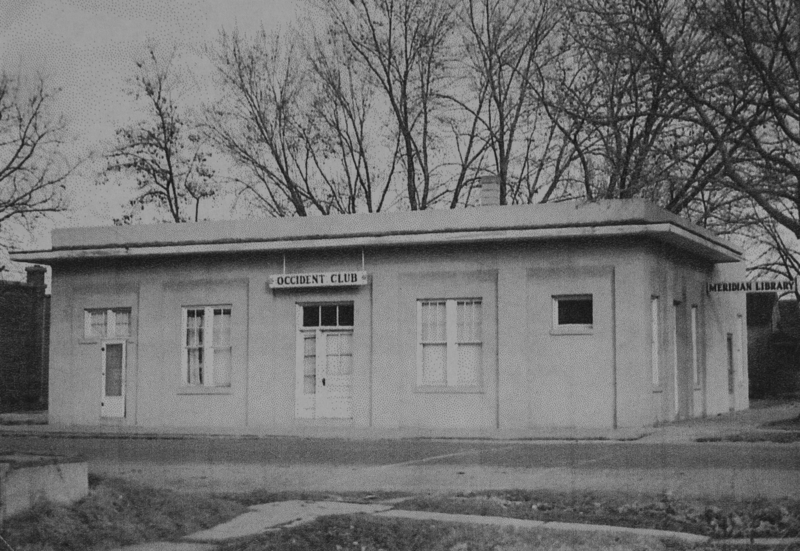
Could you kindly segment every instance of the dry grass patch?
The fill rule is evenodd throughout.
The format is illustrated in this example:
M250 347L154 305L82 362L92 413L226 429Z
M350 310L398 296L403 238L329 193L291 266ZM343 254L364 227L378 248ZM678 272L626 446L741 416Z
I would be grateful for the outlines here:
M2 537L14 551L94 551L150 541L171 540L227 521L247 510L240 504L223 498L181 494L173 491L151 488L119 479L108 479L91 476L89 496L69 507L43 502L28 511L7 519L3 526ZM0 550L6 551L0 541Z

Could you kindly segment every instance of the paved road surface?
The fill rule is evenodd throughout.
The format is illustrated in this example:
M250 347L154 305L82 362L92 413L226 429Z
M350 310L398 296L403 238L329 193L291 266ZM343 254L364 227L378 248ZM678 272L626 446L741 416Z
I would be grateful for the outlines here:
M244 491L258 486L277 490L329 490L334 491L391 489L415 491L444 491L495 488L548 488L564 490L616 490L637 493L672 492L685 495L732 495L738 497L800 495L800 446L782 445L668 443L660 444L593 442L523 442L412 440L373 440L313 439L289 437L240 438L144 439L36 437L4 435L0 441L0 452L17 451L81 455L89 461L90 471L190 491Z

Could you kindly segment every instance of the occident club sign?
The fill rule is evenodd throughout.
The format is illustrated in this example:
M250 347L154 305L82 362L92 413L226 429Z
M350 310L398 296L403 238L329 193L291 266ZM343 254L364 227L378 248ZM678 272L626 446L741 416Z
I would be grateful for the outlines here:
M345 287L366 285L368 281L367 271L344 271L340 272L312 273L283 274L269 275L269 288L274 289L305 288L328 287Z

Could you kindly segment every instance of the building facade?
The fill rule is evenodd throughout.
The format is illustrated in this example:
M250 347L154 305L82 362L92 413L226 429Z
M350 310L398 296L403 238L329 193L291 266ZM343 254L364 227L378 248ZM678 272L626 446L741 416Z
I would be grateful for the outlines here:
M744 294L707 294L709 282L744 278L739 251L713 235L643 201L616 201L599 203L490 207L459 210L187 224L55 230L52 250L15 253L15 260L48 263L53 268L50 391L50 421L62 424L118 424L147 426L278 427L324 424L397 428L522 430L537 427L636 427L748 407Z

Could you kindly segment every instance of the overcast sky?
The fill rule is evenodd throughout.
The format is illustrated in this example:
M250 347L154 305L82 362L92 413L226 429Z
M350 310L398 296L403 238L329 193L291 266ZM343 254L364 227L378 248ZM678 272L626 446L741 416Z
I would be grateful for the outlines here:
M143 56L147 42L164 47L179 46L183 52L197 52L198 57L204 44L214 40L220 28L238 28L247 33L262 25L268 29L292 20L295 2L288 0L0 0L0 63L7 72L29 74L43 73L52 85L61 88L57 107L67 118L72 136L70 154L79 154L111 140L115 126L127 119L131 112L131 99L124 93L126 82L133 74L135 58ZM75 212L70 219L59 220L58 225L108 224L111 220L107 213L119 201L119 197L101 196L88 171L78 184L73 203Z

